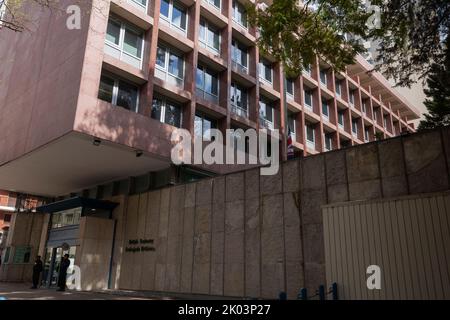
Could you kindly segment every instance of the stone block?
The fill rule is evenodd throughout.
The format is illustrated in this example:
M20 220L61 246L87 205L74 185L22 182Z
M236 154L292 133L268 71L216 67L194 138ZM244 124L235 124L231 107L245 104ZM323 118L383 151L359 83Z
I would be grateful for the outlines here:
M283 192L298 192L300 187L300 174L299 172L300 162L297 160L293 161L290 161L283 163L282 168L283 180Z
M196 206L200 206L210 204L212 201L213 179L204 179L196 183Z
M244 178L245 176L243 172L239 172L241 173L231 174L226 176L226 201L228 202L240 200L244 200L245 193L244 192L245 181Z
M348 149L346 151L347 170L348 180L349 183L358 182L369 180L372 180L380 178L379 166L378 157L378 149L377 144L370 144L366 145L362 145L354 148Z
M193 207L195 206L196 198L196 183L191 183L186 185L185 194L185 201L184 206L187 207Z
M325 263L324 245L323 224L307 224L303 226L303 237L304 245L304 262L312 262L321 264Z
M271 195L279 193L283 192L282 191L282 170L279 170L277 174L275 175L266 175L268 176L261 175L260 178L260 189L261 195Z
M347 184L346 157L345 150L339 150L339 151L327 153L325 155L326 169L327 185L336 185Z
M347 184L339 184L335 185L328 185L327 194L328 192L328 203L333 204L331 203L336 203L348 201L349 197L348 186Z
M263 198L263 217L261 235L261 259L263 264L268 264L277 262L284 259L284 249L283 228L283 195L274 195L272 196L267 196Z
M378 146L379 152L380 164L381 176L384 180L384 178L401 176L405 176L404 157L402 141L399 137L396 139L392 139L381 142Z
M209 204L208 204L196 207L195 212L195 232L196 234L207 233L211 232L211 205Z
M326 191L323 189L318 189L316 190L303 190L301 197L301 206L302 222L305 224L318 223L322 223L322 217L321 206L326 204Z
M441 136L439 131L432 131L409 136L404 138L404 142L406 169L408 174L409 188L411 194L435 192L449 189L449 179L447 171L447 166L442 145Z
M261 294L262 298L267 299L278 299L279 293L285 291L284 268L284 262L277 262L279 263L263 264L261 270Z
M192 293L201 294L209 294L210 288L210 264L208 263L202 263L200 264L194 264L192 283Z
M213 188L214 189L213 194L213 202L216 203L221 203L225 202L225 177L218 177L214 179L214 183Z
M223 281L224 277L223 273L224 271L224 267L223 263L212 263L211 266L211 281L210 279L211 285L210 283L211 288L210 292L212 295L216 295L221 296L224 294L223 291Z
M381 182L379 178L374 180L366 180L361 182L357 182L351 183L349 185L350 200L353 201L360 200L364 200L377 199L382 197L381 188Z
M224 295L232 297L244 297L244 276L245 272L243 263L225 263L224 268Z
M320 285L326 284L326 269L324 264L312 263L305 263L304 277L305 281L305 287L311 292L315 292Z
M245 265L245 295L246 297L255 298L259 298L260 296L260 289L261 291L260 284L260 264L257 262L252 262L247 260L246 264Z
M403 196L408 194L408 183L405 175L401 175L403 176L397 176L385 178L382 179L383 197L387 198L392 197Z
M237 230L244 230L244 201L235 201L226 203L225 222L225 233L231 233Z
M245 172L245 197L247 200L250 199L259 198L260 194L259 188L260 184L260 168L251 170Z
M325 167L324 158L323 154L318 156L314 156L306 158L301 161L302 166L301 171L302 179L301 188L302 190L309 189L321 189L325 187Z

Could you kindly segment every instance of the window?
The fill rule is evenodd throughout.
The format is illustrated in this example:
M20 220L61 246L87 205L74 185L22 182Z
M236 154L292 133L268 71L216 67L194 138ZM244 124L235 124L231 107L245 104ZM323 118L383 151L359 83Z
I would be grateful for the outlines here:
M343 111L339 111L341 112L338 112L338 123L341 128L344 128L345 126L344 116L344 112Z
M295 141L296 135L296 122L295 120L296 116L297 115L291 112L288 112L287 124L288 128L288 134L292 136L293 141Z
M235 113L241 116L246 117L248 116L248 98L247 89L241 86L234 83L232 83L231 86L231 103L234 114Z
M259 103L260 109L259 108L261 126L265 127L266 128L272 130L274 129L274 109L271 103L265 99L261 98Z
M169 48L162 45L158 45L157 51L156 64L156 68L155 75L159 78L168 82L176 85L182 87L184 80L184 60L182 55Z
M51 218L51 228L53 229L65 227L74 225L78 225L80 222L82 210L81 206L77 208L71 209L59 212L54 213Z
M138 103L139 91L138 87L126 81L107 75L102 75L101 77L98 98L105 101L117 106L124 108L130 111L137 112L138 107Z
M172 27L174 27L186 33L187 27L187 15L186 8L180 4L176 1L172 0L161 0L161 4L160 13L162 20L169 24Z
M322 112L323 116L327 119L329 119L329 106L327 101L323 100L322 101Z
M308 90L305 90L304 93L304 100L305 106L312 110L313 106L312 92Z
M168 124L172 126L180 128L182 123L182 110L181 106L177 103L170 101L170 100L160 96L155 96L153 100L151 116L155 119L160 121L160 122Z
M339 97L341 97L342 91L342 84L341 80L339 80L337 79L335 83L336 91L336 95Z
M232 42L232 60L235 67L239 69L239 71L246 73L248 73L248 52L247 47L246 47L237 41L233 39Z
M13 259L13 264L26 264L30 262L31 252L31 247L27 246L18 246L16 247L15 247Z
M325 147L325 151L331 151L333 150L332 143L332 134L325 134L324 137Z
M352 122L352 133L355 135L359 134L358 133L358 121L357 119L353 119Z
M370 133L369 128L365 128L365 132L364 137L366 142L369 142L370 140Z
M142 60L144 43L143 32L136 27L127 24L114 17L109 17L105 41L105 52L108 54L133 66L140 69L142 68Z
M4 222L10 222L11 220L11 215L9 214L5 214L4 217Z
M211 136L209 130L212 129L216 129L218 128L217 121L204 115L200 114L196 114L195 119L194 128L195 136L198 137L202 137L204 141L211 141Z
M314 150L316 149L315 144L315 130L313 126L314 125L306 125L306 137L307 147L310 149Z
M146 0L128 0L129 3L145 12L147 11L147 5L148 1Z
M306 67L305 65L303 72L309 76L313 75L312 74L312 70L311 65L307 65Z
M374 119L377 123L378 121L378 109L374 109L374 113L373 111L374 115L373 113Z
M353 106L355 102L355 91L350 91L349 100L350 105L352 105Z
M219 89L218 78L217 74L206 68L200 66L197 68L196 79L197 96L199 96L206 100L217 104L219 100Z
M294 99L294 80L288 79L286 79L286 91L288 98Z
M320 79L321 83L325 85L326 87L327 83L327 70L320 70Z
M233 20L242 26L242 27L247 28L247 16L245 8L241 3L235 0L233 0L232 8L233 14Z
M206 0L206 2L214 6L218 9L222 8L221 7L221 0Z
M362 112L365 114L367 114L367 103L365 100L362 104Z
M259 76L261 80L269 83L272 84L272 75L273 71L272 68L272 64L268 61L264 59L260 59L259 66Z
M387 129L388 127L388 116L384 116L384 128Z
M200 19L200 24L199 37L200 45L216 53L220 53L220 34L219 30L204 19Z

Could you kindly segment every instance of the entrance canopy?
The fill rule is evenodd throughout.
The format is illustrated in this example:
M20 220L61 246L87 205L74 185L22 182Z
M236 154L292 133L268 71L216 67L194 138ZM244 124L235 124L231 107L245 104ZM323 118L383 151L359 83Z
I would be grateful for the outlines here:
M85 215L92 214L97 211L106 211L110 212L119 204L114 202L81 197L76 197L64 200L41 206L36 209L37 212L50 213L55 213L65 211L71 209L78 208L82 208L82 214Z

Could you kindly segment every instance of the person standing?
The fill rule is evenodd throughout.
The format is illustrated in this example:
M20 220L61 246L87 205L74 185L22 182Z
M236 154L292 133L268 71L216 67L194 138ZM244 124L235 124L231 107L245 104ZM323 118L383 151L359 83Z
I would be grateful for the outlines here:
M59 270L58 281L58 285L59 289L56 291L65 291L66 285L66 283L67 271L70 265L69 255L67 254L65 254L60 264Z
M33 267L32 281L33 285L31 288L33 289L37 289L38 287L40 277L41 273L43 270L43 264L41 258L41 256L37 256Z

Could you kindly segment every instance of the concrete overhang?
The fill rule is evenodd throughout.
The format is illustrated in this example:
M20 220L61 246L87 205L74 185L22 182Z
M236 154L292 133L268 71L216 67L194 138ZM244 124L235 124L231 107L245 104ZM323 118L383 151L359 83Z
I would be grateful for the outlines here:
M406 116L410 120L415 120L421 118L421 112L396 90L382 74L373 70L373 66L368 63L362 56L358 55L356 58L356 63L348 67L348 72L350 76L355 76L359 77L361 85L365 87L371 86L371 94L376 97L381 96L384 102L390 102L393 112L399 111L402 116Z
M94 137L76 132L71 132L19 158L15 159L0 166L0 189L8 190L23 193L52 197L64 195L75 192L101 184L154 171L165 169L170 166L170 159L165 159L144 152L139 158L135 149L107 141L102 140L99 146L93 144Z

